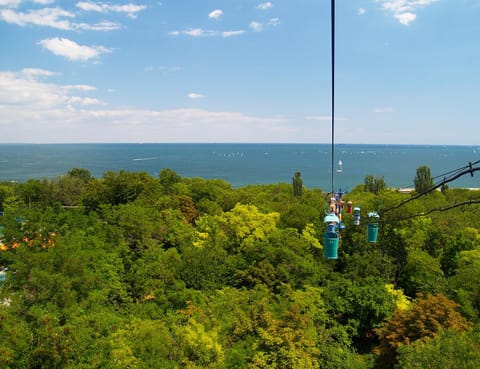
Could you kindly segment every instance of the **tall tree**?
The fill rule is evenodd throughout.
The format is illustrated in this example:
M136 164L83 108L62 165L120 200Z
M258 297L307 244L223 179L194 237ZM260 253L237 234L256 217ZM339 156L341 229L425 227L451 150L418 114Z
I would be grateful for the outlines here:
M416 176L414 180L415 190L417 193L421 193L427 190L432 187L434 183L432 175L429 167L424 165L417 168L416 172Z
M301 177L301 173L299 172L295 172L294 176L292 179L293 192L296 197L300 197L302 195L303 189L303 181Z

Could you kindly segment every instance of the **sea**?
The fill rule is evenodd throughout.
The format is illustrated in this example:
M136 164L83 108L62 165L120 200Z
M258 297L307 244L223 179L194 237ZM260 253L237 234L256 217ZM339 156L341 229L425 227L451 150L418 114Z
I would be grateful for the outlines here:
M95 178L100 178L108 171L144 171L155 177L167 167L183 177L199 177L207 179L222 179L237 188L249 185L262 184L291 183L295 172L300 172L305 186L329 191L332 183L332 148L330 144L272 144L218 143L190 144L167 143L149 144L144 143L96 144L0 144L0 181L24 182L30 179L53 179L63 175L73 168L84 168L89 170ZM389 187L400 188L412 188L417 167L427 165L438 182L450 173L480 160L480 146L394 145L335 144L333 159L333 181L335 190L348 191L363 183L366 175L383 178ZM449 183L449 187L480 188L480 170L473 177L469 174Z

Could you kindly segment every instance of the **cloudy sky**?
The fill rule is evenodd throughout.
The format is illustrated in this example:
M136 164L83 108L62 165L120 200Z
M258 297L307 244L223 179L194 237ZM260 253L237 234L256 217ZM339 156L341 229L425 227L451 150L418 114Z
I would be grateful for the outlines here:
M290 142L321 143L330 141L330 0L275 0L263 2L250 0L72 1L38 0L0 0L0 142ZM336 141L343 143L459 144L476 145L480 143L480 0L339 0L336 9Z

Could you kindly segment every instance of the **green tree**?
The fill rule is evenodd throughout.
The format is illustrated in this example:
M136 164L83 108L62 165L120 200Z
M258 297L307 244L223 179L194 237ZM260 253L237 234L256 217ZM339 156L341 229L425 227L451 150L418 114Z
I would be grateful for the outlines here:
M408 254L407 259L407 263L403 274L402 274L400 282L408 296L416 296L417 293L430 294L435 294L444 290L445 284L444 274L441 268L439 259L433 258L426 252L422 250L411 250Z
M228 265L225 263L227 256L226 250L214 242L206 242L201 247L193 246L187 246L182 249L182 280L186 283L187 287L205 291L211 291L222 287L225 283Z
M301 232L308 224L318 223L321 214L318 208L313 207L309 204L295 202L290 205L280 213L280 222L279 226L286 228L294 228Z
M441 266L447 276L455 274L460 256L461 251L467 251L480 248L480 234L477 228L458 224L450 221L445 231L441 238L442 245ZM464 214L461 214L462 219L466 218Z
M19 184L18 188L16 190L17 193L23 201L29 208L36 207L47 206L52 204L52 196L50 183L47 179L42 180L30 179L27 182Z
M88 169L80 168L74 168L67 172L68 176L80 179L81 181L85 183L89 181L94 178L91 174L91 173Z
M386 183L383 177L382 178L371 176L373 175L367 175L364 180L364 191L369 192L373 192L371 193L377 194L386 188Z
M194 368L219 369L223 368L225 354L216 328L208 329L202 323L197 321L194 317L190 317L185 325L177 326L174 330L182 352L185 358L182 360L186 368Z
M14 188L11 186L4 185L0 185L0 211L2 211L4 210L3 203L6 198L14 196Z
M471 323L466 320L457 310L459 305L442 294L425 296L419 295L417 300L410 309L404 310L396 310L393 316L385 322L383 326L375 330L379 338L379 345L375 351L379 355L376 366L379 368L393 368L397 361L398 349L404 345L408 345L420 339L437 336L444 329L451 329L457 331L464 331L471 327Z
M171 194L175 191L174 186L181 181L181 177L174 171L172 169L166 168L160 172L159 177L160 184L161 184L166 194Z
M301 177L301 173L299 172L295 172L294 176L292 179L293 192L294 196L298 197L302 196L303 190L303 181Z
M111 347L110 360L110 367L116 369L131 368L146 369L150 368L163 369L173 369L178 368L178 363L182 359L179 354L179 350L176 347L178 344L173 337L172 333L165 322L159 320L134 318L131 322L117 330L111 337L109 343Z
M28 368L31 358L31 349L33 342L32 332L24 316L17 314L15 306L0 306L0 328L1 332L0 337L0 367L5 368ZM10 305L12 302L10 298Z
M422 193L434 186L433 185L434 183L430 168L427 166L421 166L417 168L416 173L414 180L415 191L418 193Z
M155 181L147 172L129 172L122 170L117 173L110 171L105 173L102 180L105 187L107 202L113 205L124 204L133 201L139 197L143 192L150 191L155 187Z
M68 206L76 206L81 205L82 196L85 192L88 183L94 179L90 172L86 169L79 168L75 168L67 172L67 174L51 181L51 183L54 200L59 202L63 205Z
M406 345L399 348L399 363L394 367L397 369L421 369L425 368L436 369L454 368L461 369L477 369L480 361L480 333L477 329L469 332L460 332L452 330L446 330L442 332L436 337L424 340L419 340L410 345Z
M235 244L242 247L251 246L257 240L264 240L271 231L275 230L280 217L278 213L274 212L266 214L259 211L257 207L253 205L246 205L238 204L229 212L225 213L218 217L218 221L221 227L230 239L234 240Z
M100 180L92 180L86 184L85 192L81 195L81 204L85 207L85 211L88 212L96 211L104 204L108 204L107 188L105 184Z
M471 282L480 280L480 249L477 249L469 251L461 251L455 275L449 279L449 284L451 292L457 302L461 303L461 309L464 314L473 320L479 321L480 313L480 284Z
M384 281L380 278L370 277L363 279L351 280L341 276L337 276L337 278L331 279L327 284L323 293L324 299L331 312L336 315L336 320L340 323L348 330L349 334L355 345L362 352L368 352L371 348L373 341L372 329L380 327L383 321L391 316L395 308L395 299L385 285Z

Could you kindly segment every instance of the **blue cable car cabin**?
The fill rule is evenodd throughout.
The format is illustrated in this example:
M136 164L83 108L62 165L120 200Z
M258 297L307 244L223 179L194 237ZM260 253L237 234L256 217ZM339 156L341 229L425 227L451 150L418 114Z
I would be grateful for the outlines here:
M367 241L370 243L376 243L377 241L379 224L379 220L380 216L375 212L369 212L368 215L369 220L367 228Z
M328 226L324 235L324 257L328 259L337 259L338 257L339 234L338 230L340 221L337 215L332 212L324 217L324 223Z

